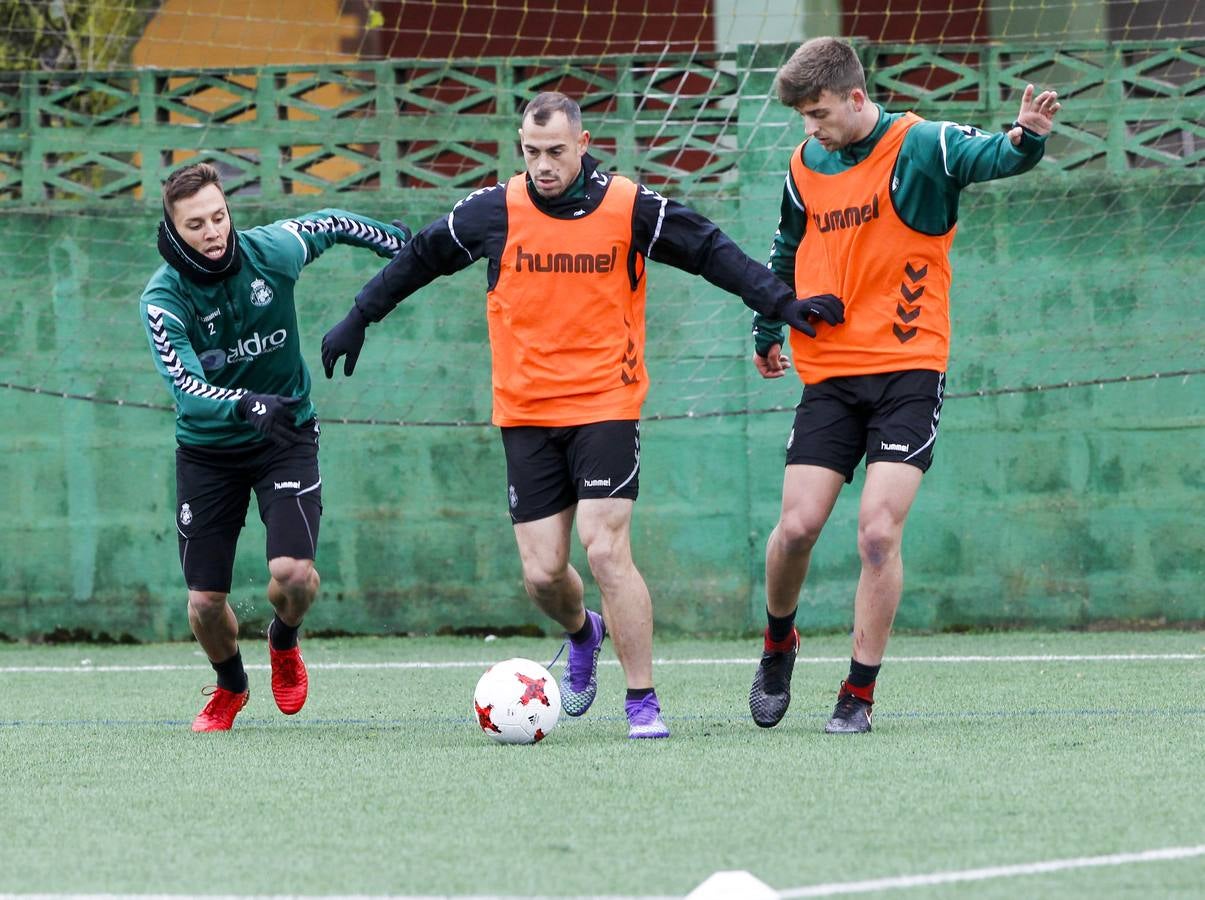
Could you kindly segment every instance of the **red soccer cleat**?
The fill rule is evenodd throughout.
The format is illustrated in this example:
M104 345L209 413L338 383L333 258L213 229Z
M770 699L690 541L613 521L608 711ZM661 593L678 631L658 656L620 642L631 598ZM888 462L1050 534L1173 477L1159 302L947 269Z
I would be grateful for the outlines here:
M269 641L272 692L276 703L281 712L287 715L294 715L304 706L308 692L308 676L299 645L287 650L275 650Z
M202 695L212 697L194 721L191 728L195 732L230 731L236 716L247 704L249 697L249 691L237 693L214 686L202 690Z

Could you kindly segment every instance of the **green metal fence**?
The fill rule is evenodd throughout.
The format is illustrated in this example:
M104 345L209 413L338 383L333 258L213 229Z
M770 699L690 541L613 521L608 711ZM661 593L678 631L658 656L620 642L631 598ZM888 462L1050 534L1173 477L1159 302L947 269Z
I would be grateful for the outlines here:
M526 101L540 90L558 88L574 94L604 141L596 146L605 161L646 181L673 181L686 191L735 179L744 149L733 137L750 113L762 124L790 120L762 91L755 107L743 103L750 78L761 86L791 48L761 45L728 53L552 60L541 58L360 62L342 65L286 66L222 70L146 70L97 73L23 73L0 84L0 204L31 206L154 200L165 172L191 153L224 166L231 192L255 192L269 201L299 190L334 192L432 187L462 190L508 176L514 170L516 118ZM1058 44L1058 46L863 44L872 95L894 107L994 127L1012 122L1020 92L1030 82L1055 86L1068 101L1045 165L1064 170L1196 167L1205 154L1205 41ZM768 70L748 67L753 60L770 61Z
M67 75L27 74L0 83L0 421L0 482L7 486L0 526L0 636L67 632L178 639L189 634L175 545L172 417L136 314L138 294L160 261L153 250L160 178L190 154L221 163L243 227L331 204L422 226L471 189L516 172L515 131L520 108L538 90L560 87L582 98L595 152L609 164L696 206L756 256L773 235L788 154L803 134L797 115L769 98L773 75L792 47L760 44L730 54L559 60L402 61L212 72L155 70ZM1205 255L1203 43L862 47L876 100L989 128L1009 125L1026 82L1056 87L1067 101L1038 172L965 191L952 258L954 342L938 454L905 537L906 585L898 626L908 628L1205 621L1202 444L1205 421L1205 334L1199 298ZM306 627L363 633L545 624L524 593L505 505L505 467L489 417L488 354L480 265L423 289L373 332L354 379L315 379L314 396L324 421L323 593ZM730 634L764 625L763 546L779 512L783 448L799 384L757 379L749 362L748 311L735 299L675 269L649 266L648 358L652 382L642 432L642 494L633 525L635 554L653 593L659 630ZM818 546L800 608L803 628L846 628L857 571L857 491L844 493ZM381 262L367 253L330 252L302 276L298 306L305 355L316 370L318 341ZM244 623L265 617L262 531L252 514L239 548L232 598Z

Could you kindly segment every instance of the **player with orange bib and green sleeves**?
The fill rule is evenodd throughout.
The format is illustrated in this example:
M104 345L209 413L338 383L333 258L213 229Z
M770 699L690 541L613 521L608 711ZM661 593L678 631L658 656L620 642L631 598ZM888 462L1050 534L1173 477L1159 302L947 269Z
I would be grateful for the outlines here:
M865 457L866 473L859 509L858 548L862 568L855 592L851 665L825 729L827 733L869 733L876 681L904 585L901 546L904 523L932 457L942 406L950 338L951 247L956 229L960 192L970 184L1025 173L1039 162L1059 104L1055 93L1025 88L1016 122L1004 133L989 134L969 126L923 120L912 113L890 114L868 99L864 70L852 45L831 37L806 42L779 71L774 85L780 101L803 116L807 138L791 155L770 267L801 296L830 293L844 301L845 319L842 325L818 324L816 338L801 342L791 335L791 356L804 388L787 444L781 516L768 540L766 555L767 628L749 699L755 724L771 728L785 716L790 700L790 680L800 641L794 619L813 548L842 488ZM783 327L768 316L754 316L755 366L764 378L782 377L791 365L782 351Z
M238 644L238 621L228 601L237 542L253 491L266 529L267 595L276 612L268 630L272 693L279 709L287 715L300 711L308 693L308 677L298 643L298 630L318 591L319 578L314 566L322 505L317 422L310 398L311 378L302 357L294 291L303 267L337 242L365 248L387 259L395 255L409 236L405 229L339 210L326 210L236 232L216 168L195 163L172 172L165 183L158 246L163 262L143 291L139 310L155 366L173 394L176 412L176 524L180 560L188 590L188 616L191 629L216 672L217 684L192 726L194 731L226 731L249 699L248 681Z
M624 177L604 172L586 152L589 140L577 102L557 92L534 97L523 114L519 136L527 171L463 199L448 215L423 229L358 295L350 312L323 338L323 361L329 378L339 358L351 376L369 324L380 321L405 298L439 276L454 273L480 259L488 260L487 317L492 358L493 420L500 429L507 465L507 500L528 594L569 636L569 654L561 682L562 707L571 717L584 714L596 696L598 656L605 636L610 634L628 685L625 706L630 738L665 738L669 734L652 681L652 600L630 553L630 522L639 484L641 407L648 390L645 350L645 261L655 260L698 275L741 298L754 310L785 320L804 335L815 334L813 321L841 322L841 303L834 297L797 298L792 288L743 252L715 224L694 211ZM568 560L574 523L602 597L603 615L585 608L582 578Z

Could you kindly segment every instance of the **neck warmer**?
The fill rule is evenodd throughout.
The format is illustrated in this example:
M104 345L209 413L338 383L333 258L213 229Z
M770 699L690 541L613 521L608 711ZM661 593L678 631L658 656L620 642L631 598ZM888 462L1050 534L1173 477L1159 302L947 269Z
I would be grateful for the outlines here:
M224 253L219 259L213 260L192 248L179 234L165 208L163 220L159 223L157 247L161 257L182 276L195 283L203 285L213 285L237 273L241 267L241 254L238 247L238 237L227 209L230 232Z
M553 198L545 198L537 192L529 174L526 179L529 195L537 206L553 215L558 215L580 208L589 195L589 180L598 166L598 160L586 153L582 158L582 168L578 175L563 193Z

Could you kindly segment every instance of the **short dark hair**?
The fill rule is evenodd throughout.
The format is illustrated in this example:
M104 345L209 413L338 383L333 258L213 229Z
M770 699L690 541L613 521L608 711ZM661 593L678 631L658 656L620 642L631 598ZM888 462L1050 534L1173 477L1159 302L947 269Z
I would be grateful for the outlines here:
M833 37L819 37L808 41L798 48L777 73L774 84L775 93L783 104L794 109L802 103L816 101L825 89L844 98L856 88L866 91L865 71L852 44Z
M169 175L163 186L163 202L166 210L171 211L175 203L194 195L208 185L213 184L222 189L220 172L210 163L195 163L178 168Z
M536 125L544 126L556 112L564 112L571 126L580 129L582 125L582 118L579 104L565 94L558 92L542 92L530 101L524 110L522 121L526 121L529 116Z

